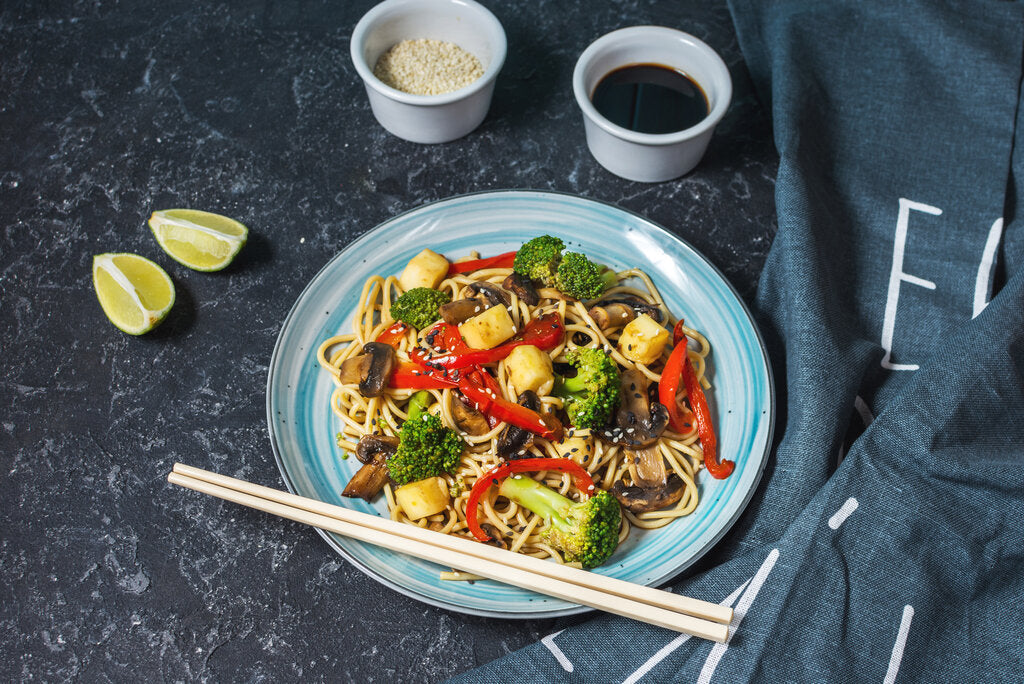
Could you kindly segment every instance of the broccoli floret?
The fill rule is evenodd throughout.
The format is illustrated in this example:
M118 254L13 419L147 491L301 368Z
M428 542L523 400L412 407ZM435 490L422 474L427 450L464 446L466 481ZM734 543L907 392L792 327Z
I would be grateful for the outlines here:
M549 543L562 551L567 562L581 562L583 568L591 568L602 564L617 548L621 519L620 504L608 491L599 490L585 502L577 503L529 477L513 477L505 478L499 489L500 494L521 505L543 518L546 524L540 535Z
M410 403L409 416L399 431L399 446L386 462L386 466L393 481L399 486L446 473L452 474L459 464L464 444L456 432L444 426L440 418L424 411L431 394L424 390L414 394Z
M561 378L554 389L554 395L564 398L564 407L573 426L579 428L599 428L605 426L618 406L620 397L620 372L616 363L600 349L590 348L580 348L567 352L566 358L577 370L576 376L568 378Z
M581 300L596 299L617 280L615 272L593 262L583 254L571 252L566 252L562 258L557 270L555 286L564 293Z
M528 278L539 281L548 286L555 286L556 274L561 258L561 253L565 246L561 239L548 235L544 235L532 239L522 245L516 254L513 266L514 271Z
M417 287L411 289L398 297L393 303L390 309L390 313L393 319L401 321L418 329L423 329L428 327L440 318L439 307L452 300L446 292L424 287Z
M426 390L421 390L414 393L410 398L407 408L407 420L412 420L421 416L427 409L431 402L432 396L430 392Z

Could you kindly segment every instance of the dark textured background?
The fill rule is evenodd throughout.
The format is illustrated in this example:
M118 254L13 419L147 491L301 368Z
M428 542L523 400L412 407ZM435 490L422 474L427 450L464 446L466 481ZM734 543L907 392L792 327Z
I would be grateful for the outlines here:
M437 681L493 659L584 617L516 622L478 618L428 607L384 588L337 557L313 530L168 486L164 477L176 460L280 487L267 434L263 396L268 364L281 322L306 282L348 242L394 214L455 194L499 188L552 189L607 201L652 219L692 243L719 267L749 302L774 231L773 186L776 164L766 112L753 93L724 2L520 1L490 4L507 31L510 49L489 116L479 130L452 144L421 146L395 139L376 125L347 52L351 29L372 2L251 1L228 4L143 0L138 2L4 3L0 8L0 328L3 378L0 388L0 680L226 680ZM569 83L575 59L590 41L612 29L638 24L666 24L698 35L722 54L734 75L735 99L700 168L684 179L652 186L610 176L589 156ZM178 302L163 326L141 339L123 335L106 321L90 286L91 256L107 251L132 251L154 259L168 269L178 289ZM226 213L250 226L250 242L233 265L217 275L191 272L161 253L144 222L152 210L180 206Z

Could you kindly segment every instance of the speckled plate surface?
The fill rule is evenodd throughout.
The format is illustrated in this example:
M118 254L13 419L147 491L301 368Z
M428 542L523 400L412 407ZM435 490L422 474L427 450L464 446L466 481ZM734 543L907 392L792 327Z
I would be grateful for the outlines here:
M679 573L711 548L738 518L756 487L767 459L774 419L774 388L762 339L746 307L718 270L692 247L646 219L613 206L575 196L545 192L505 191L460 196L424 206L386 221L337 254L307 285L285 320L271 360L267 391L268 422L274 452L287 488L295 493L365 512L387 515L382 498L373 504L340 496L345 484L360 464L353 457L343 461L333 439L340 426L328 406L333 382L315 360L316 349L325 337L351 330L351 320L364 280L372 274L399 274L410 258L426 247L453 258L475 249L485 256L516 249L524 240L545 233L562 237L571 247L617 269L638 266L647 270L673 312L706 335L711 344L711 400L722 456L737 461L736 472L724 481L714 480L705 474L699 480L701 502L694 513L654 532L634 531L598 572L645 585L656 585ZM376 580L413 598L454 611L488 616L533 618L571 614L588 609L489 580L472 583L440 581L440 566L321 531L330 546Z

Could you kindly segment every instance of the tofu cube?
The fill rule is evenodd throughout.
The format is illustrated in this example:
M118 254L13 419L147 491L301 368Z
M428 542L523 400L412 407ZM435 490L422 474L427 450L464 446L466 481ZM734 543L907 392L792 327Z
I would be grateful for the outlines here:
M618 342L618 349L621 354L632 361L649 365L656 361L661 355L670 338L670 332L645 313L639 316L624 327Z
M593 442L589 435L589 430L577 430L572 437L565 438L561 443L555 444L556 449L560 456L567 458L581 464L588 462L593 457L594 451Z
M408 517L414 521L443 511L448 507L450 500L449 490L446 481L440 477L433 477L407 484L395 490L395 497L398 504Z
M496 305L469 319L459 326L460 333L470 347L476 349L490 349L511 338L516 332L514 324L506 308L501 305Z
M425 249L408 262L399 279L399 283L406 292L417 287L424 287L434 289L444 280L448 273L449 263L446 258L428 249Z
M554 378L551 358L547 353L532 345L522 345L515 348L505 360L506 368L517 393L521 393L527 390L531 390L542 396L550 394L554 383Z

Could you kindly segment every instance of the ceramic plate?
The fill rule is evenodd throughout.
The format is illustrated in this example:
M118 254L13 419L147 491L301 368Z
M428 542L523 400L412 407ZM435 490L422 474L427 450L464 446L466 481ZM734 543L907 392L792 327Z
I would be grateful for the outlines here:
M710 396L722 455L738 464L732 476L719 482L703 473L699 479L700 503L694 513L654 532L635 530L598 572L645 585L658 585L682 571L710 549L733 524L747 504L762 474L771 440L774 417L773 383L761 337L746 307L720 272L692 247L646 219L613 206L574 196L544 192L504 191L460 196L424 206L389 220L348 246L319 272L300 295L283 324L270 364L267 392L268 423L275 456L287 487L294 493L365 512L387 515L382 497L373 504L340 496L345 484L360 464L353 457L343 461L333 439L340 425L328 406L333 380L316 363L316 349L326 337L351 330L351 320L364 280L372 274L399 274L408 260L426 246L453 259L475 249L484 257L516 249L524 240L545 233L561 237L573 248L616 269L638 266L648 271L673 313L704 333L711 343ZM430 604L470 614L510 617L548 617L585 611L583 607L492 581L450 582L439 580L440 566L321 531L328 544L366 573L393 589Z

